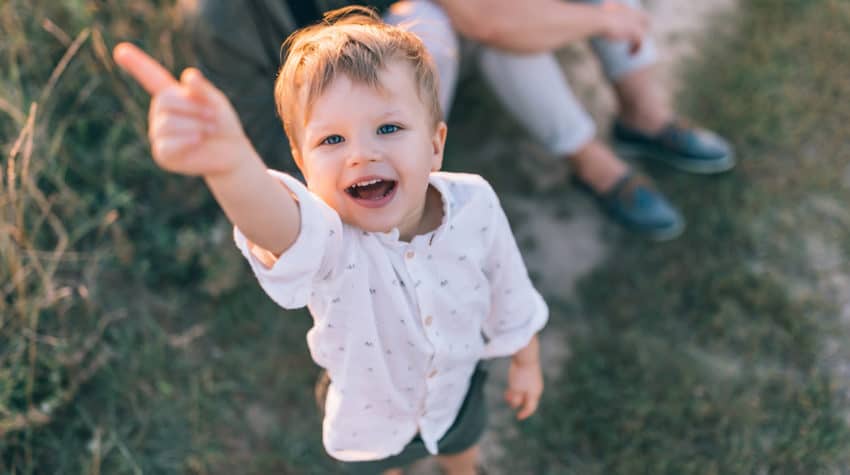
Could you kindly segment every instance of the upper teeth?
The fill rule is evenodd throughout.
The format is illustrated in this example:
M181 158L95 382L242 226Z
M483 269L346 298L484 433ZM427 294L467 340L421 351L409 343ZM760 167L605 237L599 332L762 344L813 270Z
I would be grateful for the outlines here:
M363 181L363 182L356 183L351 187L359 187L368 186L383 181L380 179L372 179L374 180Z

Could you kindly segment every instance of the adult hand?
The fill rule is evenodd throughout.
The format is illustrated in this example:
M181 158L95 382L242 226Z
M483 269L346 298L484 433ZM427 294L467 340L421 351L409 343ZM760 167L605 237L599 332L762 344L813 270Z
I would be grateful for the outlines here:
M512 358L508 376L508 387L504 396L506 401L511 408L518 411L516 416L518 420L526 419L536 411L543 389L543 378L541 368L538 360L527 362L522 362Z
M158 62L137 47L129 43L119 43L113 51L114 60L140 84L151 96L149 115L149 138L154 159L159 166L167 171L189 175L217 175L232 172L252 148L244 133L237 115L226 96L204 77L200 71L194 68L185 69L178 80Z
M603 36L611 40L628 42L630 46L630 53L635 54L640 48L643 40L649 32L650 24L649 15L642 10L630 7L615 0L607 0L599 7L602 9L604 18Z

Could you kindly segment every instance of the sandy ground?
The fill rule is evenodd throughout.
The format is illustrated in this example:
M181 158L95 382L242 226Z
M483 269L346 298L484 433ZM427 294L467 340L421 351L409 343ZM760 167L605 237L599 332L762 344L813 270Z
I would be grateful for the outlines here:
M538 284L542 294L569 299L573 293L575 282L602 262L608 254L610 246L601 232L606 223L586 197L576 193L565 218L563 212L550 204L535 203L520 196L501 196L504 206L525 218L517 234L518 242L531 237L535 244L524 255L530 273L538 278ZM658 77L671 93L671 98L682 86L677 80L677 67L697 52L695 42L708 25L734 10L736 0L707 0L703 2L691 2L684 0L646 0L645 6L652 15L654 37L660 54ZM615 111L615 101L610 89L600 86L604 81L590 49L584 45L570 46L564 57L565 69L573 87L599 125L600 130L605 130ZM491 413L490 427L481 444L483 466L489 475L504 474L498 462L504 452L500 441L503 436L517 430L513 415L503 401L502 396L506 383L508 360L499 360L492 365L487 391L488 402ZM541 350L547 384L554 384L560 376L560 370L569 354L566 336L560 328L549 327L541 335ZM427 475L441 473L433 459L415 465L407 472L416 475ZM561 236L561 239L540 239L541 236Z

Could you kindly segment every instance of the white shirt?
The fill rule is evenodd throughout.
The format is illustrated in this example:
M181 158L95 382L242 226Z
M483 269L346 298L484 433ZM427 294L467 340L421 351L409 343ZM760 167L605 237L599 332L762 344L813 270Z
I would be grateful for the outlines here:
M283 308L308 307L315 323L306 336L312 358L328 372L330 378L323 424L323 444L330 455L344 461L378 460L399 453L418 432L430 453L437 454L437 442L453 423L466 394L472 372L480 359L511 355L526 346L547 321L549 310L530 280L505 215L491 186L477 175L438 172L431 175L430 182L442 195L444 217L436 231L414 237L410 242L399 241L397 228L389 233L369 233L341 222L338 214L291 176L269 171L291 190L300 204L301 230L295 242L269 269L254 257L243 234L236 228L234 238L266 293Z

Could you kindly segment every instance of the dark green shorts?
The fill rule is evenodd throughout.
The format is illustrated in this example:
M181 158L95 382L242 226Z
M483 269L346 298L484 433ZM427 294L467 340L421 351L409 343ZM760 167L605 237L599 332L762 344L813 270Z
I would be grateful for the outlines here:
M456 418L446 433L438 442L439 453L448 455L462 452L477 444L484 431L487 420L487 413L483 390L487 375L487 370L479 363L472 376L469 389ZM381 460L362 462L340 462L345 473L355 475L375 475L392 468L401 468L430 455L418 433L404 448L400 453Z

